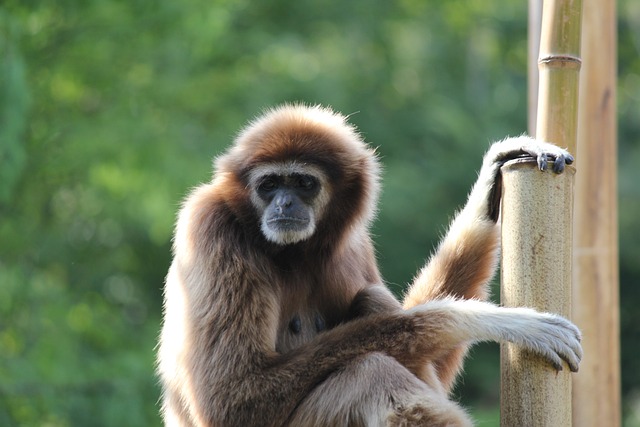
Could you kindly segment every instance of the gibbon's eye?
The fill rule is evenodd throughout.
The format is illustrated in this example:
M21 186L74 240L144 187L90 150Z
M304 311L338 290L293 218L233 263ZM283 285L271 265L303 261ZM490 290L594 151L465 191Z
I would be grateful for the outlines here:
M268 192L272 191L277 188L278 185L276 180L272 177L267 177L261 181L257 189L261 192Z
M297 177L296 182L296 186L304 190L310 190L314 189L317 183L317 180L313 177L309 175L301 175Z

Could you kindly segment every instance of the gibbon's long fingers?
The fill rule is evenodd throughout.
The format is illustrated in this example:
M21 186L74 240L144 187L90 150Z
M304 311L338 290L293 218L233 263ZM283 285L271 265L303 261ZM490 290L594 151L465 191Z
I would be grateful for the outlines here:
M539 152L531 155L531 156L536 158L539 170L543 171L547 170L548 166L548 162L550 159L553 163L553 172L559 174L563 172L565 168L565 165L573 163L573 157L567 153L551 154L543 152Z
M526 338L520 345L533 351L539 354L548 360L556 370L562 370L561 360L565 361L572 372L577 372L583 354L580 342L581 338L580 333L576 327L570 322L563 318L546 313L538 313L540 316L537 322L532 325L530 337Z
M571 371L576 372L583 354L581 344L581 335L579 329L571 322L559 316L526 308L509 308L499 307L491 303L474 300L441 299L432 301L416 309L427 315L439 315L451 322L450 345L454 346L462 343L485 341L511 342L539 354L548 360L555 369L561 369L563 360L567 362Z
M509 138L493 144L485 156L484 162L484 166L492 163L496 163L500 166L506 162L513 159L525 157L530 157L537 161L540 170L546 170L548 160L554 161L554 172L561 173L564 169L565 164L572 164L575 158L566 150L546 142L536 140L527 136L521 136L514 138Z
M570 155L567 156L563 155L558 155L555 159L554 164L553 171L558 174L563 172L565 168L565 165L569 165L569 164L573 163L573 157Z

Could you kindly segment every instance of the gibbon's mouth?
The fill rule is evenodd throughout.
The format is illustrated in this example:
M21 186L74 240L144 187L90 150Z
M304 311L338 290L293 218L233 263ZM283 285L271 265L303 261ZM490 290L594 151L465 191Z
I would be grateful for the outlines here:
M309 223L309 219L305 218L301 218L285 216L279 216L277 217L273 217L267 220L267 225L275 225L279 227L293 228L303 226Z

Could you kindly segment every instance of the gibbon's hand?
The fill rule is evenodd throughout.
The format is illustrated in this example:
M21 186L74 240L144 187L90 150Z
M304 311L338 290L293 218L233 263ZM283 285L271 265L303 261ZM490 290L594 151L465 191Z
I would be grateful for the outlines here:
M553 162L553 172L562 174L566 165L573 163L574 157L566 150L547 142L537 140L527 136L510 138L494 143L484 156L482 168L477 181L470 194L466 209L470 209L474 216L487 218L494 222L498 220L502 182L500 169L506 162L520 158L529 158L535 160L541 172L547 170L549 161Z
M562 317L547 313L538 313L539 319L534 323L529 325L529 336L525 336L525 340L521 345L528 349L538 353L550 362L554 369L558 371L562 370L561 358L567 363L572 372L577 372L579 363L583 355L581 344L581 334L579 330L573 323Z
M543 171L547 169L548 161L553 161L553 172L558 173L562 173L567 165L573 164L574 158L568 151L550 143L523 136L522 137L506 139L493 145L489 151L487 157L493 156L493 161L499 163L501 167L507 161L518 158L531 158L536 160L539 169Z

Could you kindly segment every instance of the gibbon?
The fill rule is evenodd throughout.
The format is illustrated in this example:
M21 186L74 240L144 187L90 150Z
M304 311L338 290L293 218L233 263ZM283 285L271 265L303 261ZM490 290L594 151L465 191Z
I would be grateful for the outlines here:
M410 287L401 304L384 285L377 266L369 226L376 211L381 170L375 153L341 114L320 106L286 105L269 111L242 130L230 150L215 160L213 180L196 188L187 198L180 211L174 236L173 261L167 276L164 298L164 318L158 353L158 370L163 391L162 413L167 426L470 426L472 422L462 408L447 398L469 345L479 341L509 341L541 355L558 371L566 361L571 371L577 371L582 352L579 329L562 317L525 308L503 308L486 301L487 283L494 273L499 245L500 165L521 156L536 158L542 170L550 159L557 174L574 159L565 150L523 136L494 143L484 157L482 168L463 209L457 214L441 244Z

